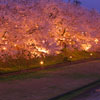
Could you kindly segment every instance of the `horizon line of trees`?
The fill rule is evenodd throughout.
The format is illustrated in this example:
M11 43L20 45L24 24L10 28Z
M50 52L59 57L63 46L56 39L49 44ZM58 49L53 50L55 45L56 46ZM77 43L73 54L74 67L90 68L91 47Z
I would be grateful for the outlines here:
M70 2L72 1L74 4L79 5L82 3L78 0L69 0L67 1Z

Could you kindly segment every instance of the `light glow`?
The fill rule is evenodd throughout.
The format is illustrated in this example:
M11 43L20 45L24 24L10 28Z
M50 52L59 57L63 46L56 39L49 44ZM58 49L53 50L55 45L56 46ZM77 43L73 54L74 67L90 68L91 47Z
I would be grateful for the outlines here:
M71 56L68 58L72 59L74 57Z
M93 53L90 53L90 56L93 56Z
M99 41L96 37L95 42L97 45Z
M40 65L43 65L44 63L44 61L40 61Z
M6 50L8 48L4 47L3 46L3 50Z
M83 50L87 51L93 46L90 44L82 44L82 46Z

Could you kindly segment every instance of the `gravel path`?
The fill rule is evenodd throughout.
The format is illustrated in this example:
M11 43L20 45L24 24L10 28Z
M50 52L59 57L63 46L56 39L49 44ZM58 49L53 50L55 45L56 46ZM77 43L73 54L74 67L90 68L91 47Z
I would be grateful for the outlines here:
M39 78L40 79L32 78L20 80L8 81L4 82L0 82L0 100L48 100L48 99L64 93L80 87L87 84L92 82L98 79L100 76L98 76L100 73L100 60L96 61L94 61L78 64L67 66L66 66L55 71L47 71L47 74L49 75Z

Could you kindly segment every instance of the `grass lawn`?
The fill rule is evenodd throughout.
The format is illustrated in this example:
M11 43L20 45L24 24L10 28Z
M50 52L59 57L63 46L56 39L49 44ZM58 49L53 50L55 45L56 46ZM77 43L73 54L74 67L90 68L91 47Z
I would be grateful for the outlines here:
M83 67L80 69L81 68L77 68L77 67L77 63L76 65L72 64L73 65L68 65L68 68L65 64L63 67L56 67L47 69L43 69L38 71L30 72L25 72L13 75L14 74L10 75L5 76L7 75L1 76L0 77L0 81L14 80L25 79L31 78L38 79L46 77L51 77L53 72L53 74L57 73L62 77L66 77L67 75L67 79L68 78L76 80L83 79L95 78L99 78L100 76L100 74L99 74L95 72L93 72L95 70L92 69L92 72L89 73L87 72L88 73L85 72L85 74L82 70L82 69L86 71L90 71L88 69L90 68L86 67L88 68L84 67L83 69ZM84 66L84 63L80 64L81 65L79 66ZM72 66L76 66L76 67L74 67ZM61 71L66 71L64 72ZM89 63L91 63L90 61ZM97 70L98 72L98 69Z
M25 58L21 57L18 59L10 59L12 58L8 57L6 63L0 62L0 73L6 73L18 71L28 69L34 68L45 67L50 65L54 65L60 63L68 62L71 61L71 62L80 60L85 59L94 58L98 58L100 57L100 53L89 52L83 51L78 51L76 50L72 51L64 49L64 50L61 51L64 52L60 54L55 56L48 56L40 58L38 58L27 60ZM42 65L40 65L41 60L42 61L45 63Z

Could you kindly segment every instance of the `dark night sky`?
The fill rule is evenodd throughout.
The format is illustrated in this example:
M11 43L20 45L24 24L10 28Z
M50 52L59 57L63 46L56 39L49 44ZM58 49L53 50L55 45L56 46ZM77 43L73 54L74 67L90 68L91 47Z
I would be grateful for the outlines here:
M94 8L100 12L100 0L80 0L82 3L82 5L90 9L93 8ZM64 0L66 1L68 0ZM72 0L72 1L73 1L74 0Z

